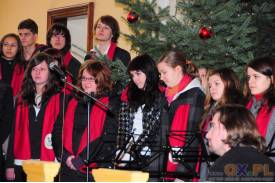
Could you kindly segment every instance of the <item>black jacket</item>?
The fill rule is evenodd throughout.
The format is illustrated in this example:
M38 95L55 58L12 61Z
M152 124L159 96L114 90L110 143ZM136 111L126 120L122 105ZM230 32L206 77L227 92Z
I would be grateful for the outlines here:
M11 129L12 122L14 114L13 100L12 91L11 87L5 83L1 80L0 81L0 144L4 144L3 143L10 133Z
M4 181L4 179L2 179L4 176L4 159L2 149L2 145L7 138L10 133L11 129L12 121L14 114L13 100L12 91L11 87L3 82L4 81L0 80L0 181Z
M243 181L247 182L252 181L254 182L259 181L263 182L266 181L271 182L275 180L275 163L265 155L259 152L255 148L251 147L241 147L237 146L232 148L221 157L217 159L213 166L209 168L208 181L229 182L237 181L238 182Z

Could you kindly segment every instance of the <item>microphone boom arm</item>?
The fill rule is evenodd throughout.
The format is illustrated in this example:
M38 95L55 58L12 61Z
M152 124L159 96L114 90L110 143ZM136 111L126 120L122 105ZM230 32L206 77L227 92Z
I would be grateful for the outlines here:
M112 112L109 106L108 106L100 101L94 97L90 95L78 87L71 83L65 80L65 83L69 85L73 88L80 92L81 93L94 101L104 107L108 110Z

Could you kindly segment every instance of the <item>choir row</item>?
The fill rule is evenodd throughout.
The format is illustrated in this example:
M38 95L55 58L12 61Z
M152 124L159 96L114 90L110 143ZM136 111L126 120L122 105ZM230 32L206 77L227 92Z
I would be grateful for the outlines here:
M271 57L258 58L249 62L245 69L245 83L243 88L237 76L230 68L208 70L204 77L199 78L196 66L186 59L183 53L178 51L169 51L156 61L147 54L141 54L130 61L130 54L116 45L119 34L118 24L114 18L107 15L100 18L95 25L96 48L87 55L82 65L70 54L70 32L65 26L58 24L53 25L47 34L47 47L35 43L38 31L37 25L30 19L22 21L18 27L18 34L8 34L3 37L0 44L0 58L1 93L0 100L1 136L1 145L9 135L8 148L4 148L5 154L5 175L0 175L8 180L26 181L26 176L22 168L22 161L32 159L61 162L61 168L56 180L63 181L77 181L94 180L92 174L85 175L86 168L110 167L148 171L150 175L150 181L170 181L176 178L187 180L223 180L232 181L243 176L248 181L260 176L261 180L273 181L275 173L274 162L264 155L266 148L271 150L275 148L275 98L274 93L275 59ZM126 65L130 81L121 93L114 92L118 86L112 80L112 74L108 65L94 57L99 52L112 60L120 60ZM247 175L228 174L228 165L237 165L241 163L247 165ZM60 79L62 74L51 66L59 68L65 73L63 79L75 85L97 100L92 100ZM251 175L249 171L255 173L253 168L255 164L268 165L269 171ZM208 151L221 157L210 167L205 158L208 157ZM219 179L228 177L233 179Z

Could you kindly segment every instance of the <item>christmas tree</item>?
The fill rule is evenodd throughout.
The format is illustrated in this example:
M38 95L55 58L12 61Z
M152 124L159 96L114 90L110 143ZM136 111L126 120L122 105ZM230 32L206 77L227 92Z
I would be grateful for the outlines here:
M254 53L255 57L257 57L265 55L271 55L275 56L275 33L274 35L275 27L275 1L273 0L257 1L259 0L250 0L248 1L244 1L244 6L247 11L253 15L253 23L256 27L257 29L256 33L251 36L253 36L253 40L255 40L254 46Z
M264 37L264 33L259 31L263 25L259 25L259 22L263 24L269 22L264 26L270 28L274 21L273 7L267 2L263 3L240 0L177 0L175 11L171 13L171 7L162 8L158 4L156 0L117 0L117 2L122 3L129 12L127 20L132 31L132 35L125 35L132 43L132 49L140 53L147 53L157 59L165 52L171 49L175 49L183 51L186 55L188 59L193 61L198 67L203 66L211 68L230 67L242 76L245 64L258 55L271 54L274 50L274 42L269 41ZM136 17L131 17L134 12ZM259 21L264 19L267 21Z

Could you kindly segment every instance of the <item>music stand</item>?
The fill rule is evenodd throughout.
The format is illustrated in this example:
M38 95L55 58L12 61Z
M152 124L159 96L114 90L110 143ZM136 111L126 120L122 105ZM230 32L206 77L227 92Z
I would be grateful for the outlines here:
M207 150L206 145L203 139L203 137L200 131L171 131L169 135L168 134L168 139L176 141L180 144L183 144L180 146L174 146L170 144L169 147L169 152L171 153L172 157L173 160L183 166L182 170L179 170L179 172L167 172L168 177L170 176L174 177L174 176L178 177L178 176L186 178L196 178L200 177L196 170L196 164L198 161L205 162L209 165L209 156Z
M275 132L274 132L269 143L267 147L266 153L264 153L274 161L275 159Z
M127 151L132 151L131 147L135 145L138 149L140 146L136 144L133 136L134 134L130 135L125 146L121 149L117 150L116 148L107 148L116 144L116 140L117 134L112 133L108 133L108 129L107 132L103 134L103 136L98 140L96 145L94 146L92 155L89 158L89 164L95 163L97 164L96 168L92 170L92 176L94 171L98 172L97 168L98 169L105 171L107 167L110 170L122 170L117 172L125 173L126 172L130 174L128 175L135 176L136 172L143 173L140 175L145 175L150 173L150 177L162 177L163 173L162 173L164 169L160 166L156 166L151 172L150 167L149 167L153 161L159 161L158 159L164 151L162 147L154 145L155 146L149 146L153 149L151 152L151 156L146 156L146 154L150 151L145 151L143 155L144 156L148 157L144 159L136 159L134 160L130 158L129 160L123 160L119 159L119 157ZM126 146L132 139L132 146ZM119 166L124 163L127 165L123 167ZM115 171L107 171L112 174ZM158 164L162 164L164 162L158 162ZM101 154L104 153L104 156ZM111 150L114 149L114 151Z
M161 165L163 165L163 159L165 152L165 147L156 143L151 143L155 145L150 145L151 150L147 149L139 151L135 151L133 147L135 147L135 149L139 149L145 146L138 145L134 137L135 134L124 134L127 138L124 144L119 148L111 153L103 159L97 157L107 148L101 148L111 143L116 143L116 138L110 138L110 136L108 140L101 139L101 142L97 144L97 147L93 154L94 154L94 158L90 158L93 163L97 163L99 166L96 167L101 167L100 165L105 165L112 162L112 166L109 166L110 168L118 170L128 170L132 172L132 170L145 172L150 173L150 178L157 178L159 181L165 174L165 168ZM126 159L122 159L123 155L127 153L133 156L133 158ZM138 154L142 152L142 155ZM108 166L103 166L104 168ZM122 135L121 133L118 135Z

